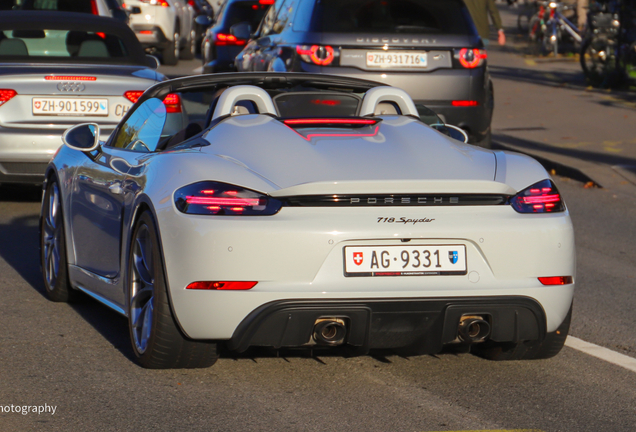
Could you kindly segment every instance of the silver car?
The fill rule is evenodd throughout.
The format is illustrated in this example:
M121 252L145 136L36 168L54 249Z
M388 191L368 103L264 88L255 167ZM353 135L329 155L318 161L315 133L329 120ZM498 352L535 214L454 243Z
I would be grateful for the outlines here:
M98 123L102 132L101 139L107 138L132 105L149 86L165 79L163 75L154 70L159 62L145 54L134 34L127 25L109 18L77 13L51 13L35 11L5 11L0 16L0 183L42 183L45 167L62 143L62 132L71 125L88 121Z

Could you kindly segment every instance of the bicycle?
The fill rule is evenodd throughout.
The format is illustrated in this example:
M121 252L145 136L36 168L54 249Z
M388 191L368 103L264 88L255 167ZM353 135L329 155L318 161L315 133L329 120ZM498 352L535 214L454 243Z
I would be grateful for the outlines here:
M636 79L636 14L634 10L634 4L627 0L622 1L612 0L605 2L596 1L589 4L587 20L587 31L581 47L580 61L587 83L596 87L619 87L625 85L629 79Z
M560 2L550 1L538 2L539 10L531 19L529 25L529 32L530 40L534 42L540 53L544 55L551 51L556 57L559 51L559 46L562 42L565 34L569 35L573 39L575 43L581 44L583 39L576 25L563 15L563 12L576 9L572 6L566 5Z

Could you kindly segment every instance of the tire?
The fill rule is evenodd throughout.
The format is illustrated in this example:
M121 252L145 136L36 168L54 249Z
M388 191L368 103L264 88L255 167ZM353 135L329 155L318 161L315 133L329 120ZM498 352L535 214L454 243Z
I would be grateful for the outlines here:
M571 306L564 320L555 332L547 334L543 341L528 341L517 343L498 343L490 341L473 345L472 349L472 353L480 357L490 360L497 361L520 360L530 360L547 359L555 356L560 352L563 347L569 331L572 313L572 306Z
M187 60L191 60L195 58L196 52L196 33L193 29L190 33L190 37L188 42L186 46L180 52L180 59Z
M163 64L166 65L173 66L178 64L180 49L179 50L180 42L180 35L177 28L174 33L172 42L170 45L163 49L162 54L163 60Z
M180 368L204 368L213 365L218 358L216 343L188 340L179 329L170 306L165 279L164 269L155 222L147 210L140 217L134 228L128 258L127 283L129 329L133 350L140 364L146 368L157 369Z
M58 184L56 180L51 180L48 185L44 196L42 214L40 225L40 255L44 284L47 296L52 302L71 302L77 300L80 293L71 287L68 277L68 268L62 202Z

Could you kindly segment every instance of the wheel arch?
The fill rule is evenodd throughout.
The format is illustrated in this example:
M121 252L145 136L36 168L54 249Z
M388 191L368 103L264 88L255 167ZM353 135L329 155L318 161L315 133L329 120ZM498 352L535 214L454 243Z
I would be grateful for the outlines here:
M125 311L126 315L130 320L129 287L129 275L128 266L129 256L131 252L132 238L132 234L141 216L145 211L149 212L154 222L162 266L164 274L164 279L168 300L169 306L176 324L180 332L188 338L190 338L183 328L176 313L173 304L172 294L167 275L167 269L162 239L161 230L156 210L149 196L145 194L141 194L136 200L134 208L127 231L129 233L125 242L123 242L123 269L122 276L124 283L126 306Z

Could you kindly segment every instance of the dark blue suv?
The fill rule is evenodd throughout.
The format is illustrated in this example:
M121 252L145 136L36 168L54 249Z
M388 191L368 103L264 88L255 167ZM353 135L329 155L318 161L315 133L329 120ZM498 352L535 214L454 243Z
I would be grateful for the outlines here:
M206 32L201 43L201 50L203 65L203 73L208 73L234 71L234 60L237 54L243 49L247 42L247 38L238 38L229 32L233 25L240 23L245 23L253 28L257 26L269 8L274 4L274 0L226 0L219 11L213 24L207 16L198 16L196 22L201 25L212 25Z
M332 74L377 81L406 90L417 104L428 106L446 122L460 127L467 132L470 142L490 148L490 128L493 106L493 90L487 67L487 54L463 0L276 0L256 29L243 22L232 27L231 34L238 38L251 38L236 58L235 65L239 71L288 71Z

